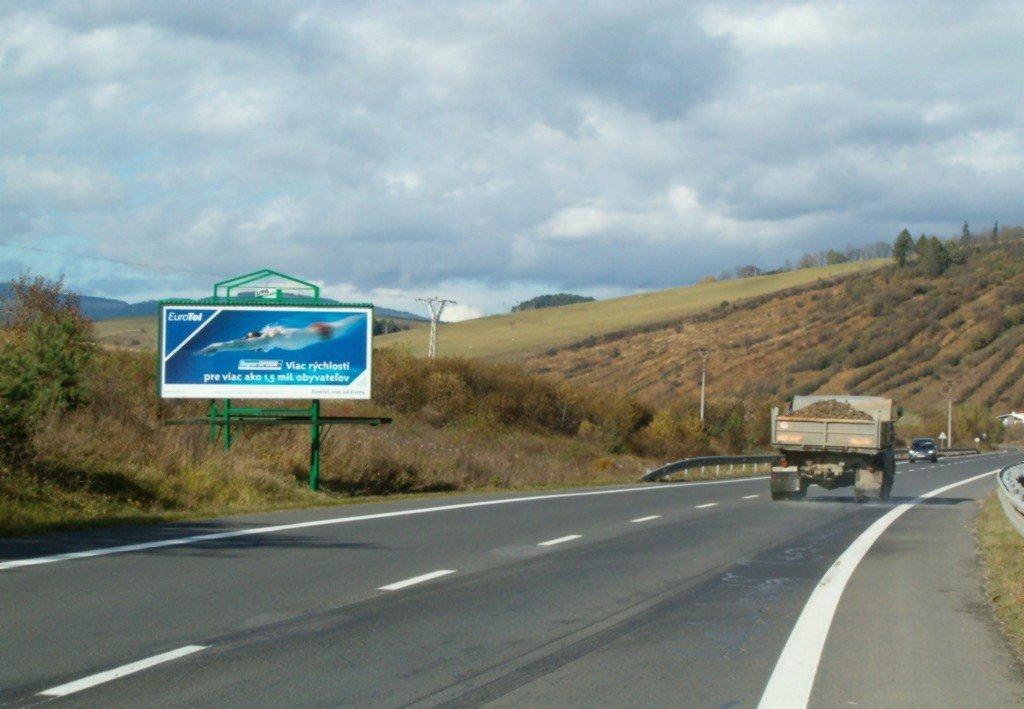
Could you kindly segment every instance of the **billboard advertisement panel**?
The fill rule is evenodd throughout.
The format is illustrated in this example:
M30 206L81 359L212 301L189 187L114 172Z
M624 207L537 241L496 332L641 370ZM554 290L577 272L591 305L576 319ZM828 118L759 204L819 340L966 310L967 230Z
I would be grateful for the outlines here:
M162 304L160 312L160 351L159 394L164 398L286 399L370 399L373 318L371 306L289 306L211 305L197 304Z

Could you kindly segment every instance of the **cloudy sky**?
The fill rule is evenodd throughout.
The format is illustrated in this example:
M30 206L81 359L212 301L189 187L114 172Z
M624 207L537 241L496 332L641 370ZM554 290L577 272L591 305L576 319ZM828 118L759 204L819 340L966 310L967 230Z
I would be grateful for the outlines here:
M65 277L82 292L126 298L204 294L215 274L233 275L266 266L323 282L331 295L412 308L415 295L440 293L461 301L456 317L496 311L542 291L567 290L602 296L676 285L747 262L769 267L808 250L893 239L899 228L953 234L965 218L978 228L1024 222L1024 42L1024 3L752 4L605 2L128 2L0 2L0 242L156 265L158 270L0 246L0 277L26 270Z

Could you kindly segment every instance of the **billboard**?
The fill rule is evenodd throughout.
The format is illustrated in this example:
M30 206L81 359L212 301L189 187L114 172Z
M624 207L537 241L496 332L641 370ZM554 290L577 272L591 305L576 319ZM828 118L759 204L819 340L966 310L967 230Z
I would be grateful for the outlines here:
M196 304L162 304L160 310L160 346L159 395L164 398L284 399L370 399L373 313L371 306L294 306L214 305Z

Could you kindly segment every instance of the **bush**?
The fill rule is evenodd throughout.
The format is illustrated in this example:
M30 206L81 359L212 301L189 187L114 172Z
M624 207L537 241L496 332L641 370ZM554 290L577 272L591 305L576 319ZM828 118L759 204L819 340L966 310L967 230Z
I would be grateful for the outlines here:
M699 416L699 410L695 405L678 405L663 408L656 412L650 422L643 430L640 440L640 445L646 454L673 459L695 456L707 451L708 439L702 428Z
M10 294L4 303L0 321L0 459L7 467L23 467L31 460L31 431L48 415L58 416L81 406L87 399L85 377L93 358L94 349L91 339L91 324L80 314L76 297L65 292L61 282L23 276L10 285Z

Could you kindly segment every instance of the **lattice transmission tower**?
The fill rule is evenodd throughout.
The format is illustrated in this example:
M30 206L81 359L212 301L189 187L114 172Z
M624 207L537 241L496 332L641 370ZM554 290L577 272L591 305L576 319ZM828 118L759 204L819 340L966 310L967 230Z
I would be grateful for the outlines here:
M426 303L429 309L430 315L430 326L428 350L428 358L435 358L437 350L437 326L439 322L446 305L451 304L456 304L456 301L437 297L431 297L427 298L416 298L417 301Z

